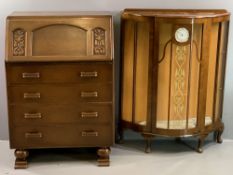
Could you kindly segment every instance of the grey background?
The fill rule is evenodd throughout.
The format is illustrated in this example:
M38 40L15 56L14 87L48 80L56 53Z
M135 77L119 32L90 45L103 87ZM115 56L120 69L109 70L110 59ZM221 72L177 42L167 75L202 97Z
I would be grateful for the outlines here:
M115 30L115 56L117 71L117 82L119 82L119 53L120 19L120 11L126 8L173 8L196 9L200 8L209 9L214 9L221 8L226 9L231 12L233 12L233 1L227 0L156 0L84 0L36 0L1 0L0 3L0 139L8 139L7 105L6 94L5 71L4 62L5 56L5 20L7 15L14 11L80 11L78 10L87 11L110 11L114 14ZM233 42L232 29L232 22L230 25L227 65L225 87L224 107L223 112L223 119L225 126L224 138L233 139L233 78L233 58L232 60L233 52L233 47L232 40ZM138 135L128 131L127 136L129 138L139 138ZM119 107L117 104L116 113L116 117L120 116L119 115ZM117 93L116 100L118 104L119 87L117 87Z

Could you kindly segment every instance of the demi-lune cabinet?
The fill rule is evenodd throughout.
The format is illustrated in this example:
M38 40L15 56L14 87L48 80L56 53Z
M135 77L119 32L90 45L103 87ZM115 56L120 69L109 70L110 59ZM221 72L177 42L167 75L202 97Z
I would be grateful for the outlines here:
M113 40L113 24L112 17L109 13L85 12L61 12L31 13L17 12L7 17L6 42L6 66L9 120L10 147L15 150L16 161L15 162L15 168L26 168L30 149L53 148L66 148L97 147L98 163L101 166L109 166L109 161L110 147L114 142L114 103Z
M139 9L126 9L122 14L122 74L121 97L121 119L120 123L121 137L124 129L130 128L141 133L147 140L146 152L150 152L150 139L154 136L169 136L177 138L189 136L197 136L199 140L197 148L198 152L202 152L202 145L205 138L210 132L215 131L215 138L218 143L222 142L221 137L224 127L222 120L222 107L225 69L229 19L229 13L225 10L173 10Z

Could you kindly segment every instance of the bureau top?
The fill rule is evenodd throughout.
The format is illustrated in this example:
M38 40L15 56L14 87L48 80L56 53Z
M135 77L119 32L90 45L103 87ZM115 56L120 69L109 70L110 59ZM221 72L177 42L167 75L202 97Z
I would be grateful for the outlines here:
M48 61L111 61L113 58L113 24L112 15L107 12L88 12L83 11L79 12L15 12L8 16L6 24L7 25L6 32L6 62L16 62L35 61L39 62Z
M64 12L50 11L43 11L45 12L35 11L26 12L21 11L23 12L14 12L8 16L8 19L28 18L43 18L60 17L68 17L72 18L79 17L102 17L107 16L105 17L110 17L112 16L110 12L104 11L76 11L78 12L73 11L69 12L63 11Z
M179 18L211 18L229 16L230 14L230 13L223 9L125 9L123 14L126 14L138 16L149 16L160 17Z

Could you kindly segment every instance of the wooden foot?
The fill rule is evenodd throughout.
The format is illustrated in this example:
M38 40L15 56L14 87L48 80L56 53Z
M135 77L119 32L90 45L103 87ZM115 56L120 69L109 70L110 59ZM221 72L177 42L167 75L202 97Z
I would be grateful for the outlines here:
M202 149L204 141L207 136L208 135L202 135L199 137L197 151L198 153L202 153L203 151L203 147Z
M145 151L146 153L150 153L151 151L151 138L147 138L146 140L146 144Z
M142 135L146 141L145 152L146 153L150 153L151 151L151 140L153 136L145 134L142 134Z
M216 142L218 143L222 143L222 137L221 137L224 130L224 124L222 124L222 125L216 132Z
M111 151L110 148L100 148L97 150L98 160L97 158L98 164L98 166L110 166L109 155Z
M124 142L124 131L125 130L121 129L119 131L119 137L118 142L119 144L123 144Z
M15 158L16 156L15 165L15 169L26 169L28 166L27 162L27 158L29 154L30 153L26 150L20 149L16 149L15 152Z

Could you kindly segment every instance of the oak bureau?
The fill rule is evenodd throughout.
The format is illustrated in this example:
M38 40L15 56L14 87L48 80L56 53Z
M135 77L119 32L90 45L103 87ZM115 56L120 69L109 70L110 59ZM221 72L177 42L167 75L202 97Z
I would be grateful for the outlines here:
M97 147L98 165L103 166L109 166L109 159L110 147L114 142L114 93L113 34L112 16L108 13L96 12L46 12L42 13L38 12L16 12L7 17L6 42L6 65L9 119L10 147L15 150L16 161L15 162L15 168L26 168L30 149L53 148Z

